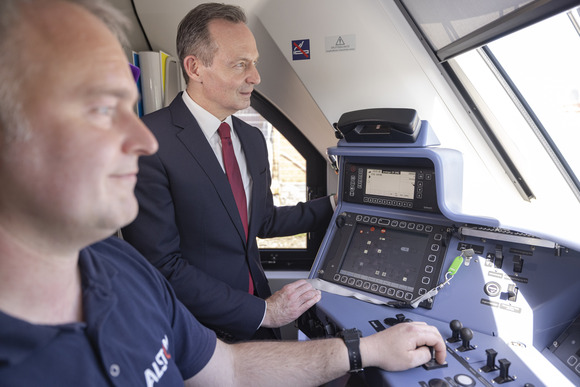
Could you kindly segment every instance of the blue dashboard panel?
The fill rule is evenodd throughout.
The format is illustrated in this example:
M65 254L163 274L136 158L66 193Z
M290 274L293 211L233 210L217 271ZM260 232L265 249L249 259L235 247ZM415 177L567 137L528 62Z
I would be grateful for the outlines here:
M469 328L469 320L457 320L462 322L463 327L471 329L473 335L468 344L474 349L462 352L463 340L452 343L447 341L447 367L428 370L423 367L419 367L401 372L388 372L373 368L365 369L365 378L369 386L429 386L429 380L444 380L451 386L462 386L454 380L459 375L466 375L468 380L472 380L475 386L493 386L497 385L518 386L530 385L537 386L571 386L578 385L578 377L571 372L564 374L564 369L560 361L552 362L540 351L521 342L506 341L502 338ZM364 336L375 333L377 329L388 329L389 325L384 321L403 319L415 321L424 321L438 328L444 339L453 338L453 332L449 326L454 317L446 317L440 320L416 313L419 310L397 310L379 305L375 305L329 293L323 293L323 298L315 310L319 323L326 325L326 332L354 327L358 328ZM493 359L492 364L498 368L485 372L484 368L488 363L488 356ZM499 383L496 379L502 376L502 372L514 381ZM458 305L458 309L467 310ZM487 355L495 352L495 356Z
M310 273L310 278L326 285L322 300L299 320L299 328L310 337L332 336L341 329L359 328L365 336L405 320L424 321L437 327L444 338L457 337L457 342L447 342L447 367L428 370L422 367L402 372L392 373L371 369L364 370L368 385L407 386L462 386L466 385L553 386L580 385L580 253L528 234L499 228L499 220L472 216L461 213L462 161L461 152L430 146L437 141L426 141L415 146L342 144L329 150L329 154L337 158L339 167L339 203ZM448 271L459 255L463 261L453 276ZM352 298L332 293L333 286L351 293ZM435 296L429 292L441 284Z

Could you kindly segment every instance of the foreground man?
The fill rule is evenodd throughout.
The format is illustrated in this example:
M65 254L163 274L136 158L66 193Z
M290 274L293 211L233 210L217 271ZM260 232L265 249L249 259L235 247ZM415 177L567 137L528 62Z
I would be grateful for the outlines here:
M132 112L138 94L121 46L99 17L114 25L115 12L99 1L31 0L1 0L0 5L0 48L11 55L0 55L0 249L0 379L2 386L131 385L176 385L209 386L244 385L320 385L349 371L349 357L342 339L287 343L257 342L228 345L218 340L212 331L202 326L180 303L163 277L130 246L110 234L136 217L137 203L133 193L136 178L138 157L156 152L157 141ZM364 367L377 366L387 370L401 370L427 362L431 357L427 346L434 346L439 363L445 359L445 345L436 329L421 323L404 323L360 340L360 357Z

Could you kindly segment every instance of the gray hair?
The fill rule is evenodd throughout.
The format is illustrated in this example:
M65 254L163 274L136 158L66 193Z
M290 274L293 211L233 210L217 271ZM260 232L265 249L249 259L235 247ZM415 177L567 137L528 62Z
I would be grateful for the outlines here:
M185 70L184 63L184 59L188 56L193 55L197 57L204 66L211 66L217 47L211 38L208 26L212 20L221 19L229 21L233 23L246 23L246 15L241 7L219 3L205 3L196 7L192 10L183 18L178 27L176 42L177 52L181 65L184 78L188 82L189 78Z
M19 46L23 38L18 34L17 27L21 22L25 8L40 4L53 3L58 1L78 4L101 20L119 40L122 45L126 45L128 41L125 32L130 25L129 20L106 0L0 0L0 52L6 53L0 56L0 107L0 150L13 140L26 138L29 134L28 122L22 111L22 96L20 91L23 81L34 64L25 62Z

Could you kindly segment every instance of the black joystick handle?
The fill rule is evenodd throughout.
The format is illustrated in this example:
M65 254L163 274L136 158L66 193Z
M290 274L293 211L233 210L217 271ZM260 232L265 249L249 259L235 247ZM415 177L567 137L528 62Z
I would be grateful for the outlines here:
M515 380L513 376L509 376L509 368L511 364L511 362L506 359L500 359L499 361L499 365L500 375L492 380L495 381L493 382L500 384L508 382Z
M422 365L426 370L430 370L447 367L448 363L446 362L442 364L440 364L436 361L435 356L435 351L434 347L428 347L431 355L431 359L426 363Z
M493 371L498 369L499 368L495 365L495 361L497 354L497 352L493 349L486 349L486 353L487 359L486 366L482 367L482 371L486 373Z
M450 322L450 326L452 333L452 337L448 338L447 340L448 342L452 343L460 341L460 331L463 326L462 323L458 320L453 320Z
M467 346L472 338L473 338L473 334L472 330L466 327L462 328L461 328L460 332L462 340L462 344Z
M500 367L500 376L504 378L507 378L509 375L509 368L511 364L507 359L502 359L499 361Z
M462 345L458 349L458 351L463 352L475 349L475 347L470 344L470 341L473 337L473 333L471 329L465 327L461 328L460 333L462 341Z

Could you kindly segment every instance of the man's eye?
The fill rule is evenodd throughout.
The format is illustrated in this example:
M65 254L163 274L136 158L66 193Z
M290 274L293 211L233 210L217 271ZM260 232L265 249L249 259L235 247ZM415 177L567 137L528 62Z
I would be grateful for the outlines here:
M95 105L91 109L87 118L91 120L94 125L105 128L110 128L112 125L117 111L115 106L109 105Z
M114 108L111 106L97 106L99 107L95 108L95 112L96 114L109 116L113 115L114 111Z

